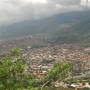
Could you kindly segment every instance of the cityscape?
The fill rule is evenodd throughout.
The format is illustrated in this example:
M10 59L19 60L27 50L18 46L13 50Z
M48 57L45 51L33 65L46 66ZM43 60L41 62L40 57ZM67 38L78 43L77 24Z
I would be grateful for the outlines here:
M0 90L90 90L90 0L0 0Z

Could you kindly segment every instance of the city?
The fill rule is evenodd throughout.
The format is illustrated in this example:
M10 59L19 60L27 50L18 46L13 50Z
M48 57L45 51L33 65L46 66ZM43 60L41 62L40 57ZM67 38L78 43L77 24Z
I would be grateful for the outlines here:
M0 90L90 90L90 0L0 0Z

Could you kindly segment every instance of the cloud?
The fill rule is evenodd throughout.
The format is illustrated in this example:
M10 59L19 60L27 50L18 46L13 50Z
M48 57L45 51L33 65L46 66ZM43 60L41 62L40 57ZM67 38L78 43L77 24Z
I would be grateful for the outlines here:
M47 4L49 2L46 0L19 0L25 4L31 3L34 4Z
M81 0L80 4L83 6L87 6L90 7L90 0Z
M0 25L10 23L10 24L16 22L18 22L24 20L39 19L45 17L50 16L57 13L75 10L80 10L82 9L78 6L79 2L78 1L80 0L0 0Z

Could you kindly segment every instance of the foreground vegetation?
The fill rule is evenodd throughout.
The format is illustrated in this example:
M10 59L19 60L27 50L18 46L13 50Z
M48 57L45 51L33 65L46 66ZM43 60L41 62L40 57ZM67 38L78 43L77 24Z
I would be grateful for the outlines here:
M12 49L11 53L8 55L2 58L1 57L0 64L0 90L22 90L26 88L27 89L33 88L32 87L33 77L32 76L27 74L25 71L26 66L24 58L22 58L22 56L20 54L20 50L15 48L16 49Z

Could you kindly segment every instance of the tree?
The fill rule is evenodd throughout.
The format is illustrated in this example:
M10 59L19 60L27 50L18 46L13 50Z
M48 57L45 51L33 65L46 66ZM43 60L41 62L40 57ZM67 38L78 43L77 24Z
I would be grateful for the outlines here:
M12 48L11 51L11 55L14 56L19 56L21 53L21 49L19 48Z
M44 85L41 87L43 87L48 84L50 85L52 81L57 81L58 80L62 81L66 79L68 77L69 77L71 69L71 64L66 62L61 62L63 63L56 63L50 71L49 70L47 74L43 79Z
M25 62L24 57L23 59L20 55L19 57L19 51L18 50L20 49L16 49L15 48L15 52L13 48L13 50L11 50L16 53L13 53L13 56L11 56L12 54L7 56L2 58L0 61L0 90L21 90L28 89L32 88L32 87L34 80L32 76L30 75L25 71L27 66ZM16 57L13 57L14 56Z

